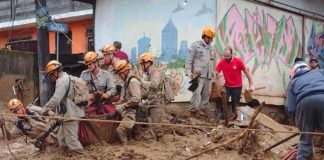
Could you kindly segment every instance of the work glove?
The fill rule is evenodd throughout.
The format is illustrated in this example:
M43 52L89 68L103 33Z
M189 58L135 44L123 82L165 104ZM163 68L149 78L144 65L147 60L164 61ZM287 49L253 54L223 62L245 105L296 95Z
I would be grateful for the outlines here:
M191 80L195 78L195 74L191 73L190 72L189 77Z
M43 108L41 111L41 115L43 116L47 116L49 111L50 111L50 110Z
M119 104L121 105L116 105L115 109L117 109L115 110L121 114L126 110L126 109L124 104Z
M54 112L50 110L49 110L47 114L47 115L52 117L55 116L55 112Z

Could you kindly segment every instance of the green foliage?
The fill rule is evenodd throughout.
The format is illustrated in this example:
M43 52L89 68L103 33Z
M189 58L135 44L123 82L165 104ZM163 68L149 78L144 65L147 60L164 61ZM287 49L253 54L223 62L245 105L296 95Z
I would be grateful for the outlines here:
M169 62L167 66L167 68L182 68L185 63L185 60L180 58L178 58L178 60L177 58L175 62Z

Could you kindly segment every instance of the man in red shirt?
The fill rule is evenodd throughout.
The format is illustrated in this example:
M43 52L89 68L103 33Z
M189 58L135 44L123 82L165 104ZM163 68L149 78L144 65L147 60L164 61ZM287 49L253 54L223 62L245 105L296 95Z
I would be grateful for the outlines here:
M122 46L121 42L117 41L116 40L113 44L116 50L115 55L114 53L115 57L119 58L119 60L128 60L128 56L125 52L121 51Z
M227 46L224 50L224 52L223 59L217 64L216 69L216 77L218 77L218 74L222 71L224 76L225 82L225 88L227 99L228 102L230 96L231 98L231 105L229 109L231 119L235 119L237 117L236 108L235 108L238 104L240 101L241 92L242 88L242 75L241 71L243 71L246 75L248 79L249 83L250 90L252 91L254 90L253 83L251 75L244 64L242 60L232 55L232 48L228 47Z

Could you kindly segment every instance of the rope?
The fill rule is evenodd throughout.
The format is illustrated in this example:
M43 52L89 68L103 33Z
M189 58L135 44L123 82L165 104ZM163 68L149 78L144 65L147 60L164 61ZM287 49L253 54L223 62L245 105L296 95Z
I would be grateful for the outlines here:
M14 159L18 159L17 158L11 150L10 146L9 145L7 131L5 127L5 124L2 125L4 126L1 126L3 134L5 141L7 147L9 152ZM2 117L3 119L3 116Z
M223 128L211 126L201 125L189 125L181 124L161 123L153 123L141 122L127 121L107 120L96 119L78 118L72 118L57 116L44 116L26 115L22 115L3 113L3 111L0 115L4 116L5 117L33 117L44 118L60 120L64 120L83 121L94 122L113 123L120 123L135 124L148 125L167 126L174 127L193 128L201 128L218 130L237 131L248 131L267 132L286 133L296 134L294 133L310 135L324 136L324 133L316 132L310 132L290 131L275 130L265 129L258 129L238 128Z

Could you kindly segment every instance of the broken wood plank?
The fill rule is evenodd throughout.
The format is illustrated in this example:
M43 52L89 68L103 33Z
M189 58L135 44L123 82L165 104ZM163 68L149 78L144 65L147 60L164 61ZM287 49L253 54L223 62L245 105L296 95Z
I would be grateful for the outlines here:
M281 144L293 138L298 135L300 134L296 133L292 135L288 137L287 137L284 139L278 142L263 150L263 152L267 152L271 150L272 148L276 147Z
M263 125L269 128L274 130L285 131L291 131L284 126L275 121L271 118L260 112L256 118L257 121ZM237 107L237 110L249 116L250 117L252 116L255 110L256 109L254 109L250 107L247 106L243 107ZM277 135L282 139L283 139L292 135L294 133L274 133ZM297 144L299 141L299 136L296 136L296 137L288 141L287 143L291 145Z
M198 156L204 153L215 150L216 149L224 146L234 142L235 141L244 137L247 136L247 135L249 131L247 130L244 131L236 136L232 138L228 139L227 140L223 142L218 144L210 149L200 152L184 160L189 160ZM263 102L260 106L253 114L250 122L248 126L249 129L251 129L253 125L254 121L258 114L261 110L264 107L262 106L266 103Z
M228 126L229 118L229 113L227 104L227 100L225 91L221 91L221 95L222 101L223 104L222 104L224 119L225 119L224 126L228 127L226 126Z
M248 127L248 129L251 129L257 116L260 112L265 104L265 102L262 102L260 106L255 111L251 117ZM250 131L247 131L243 138L243 140L241 148L240 148L238 153L241 154L242 154L246 144L247 144L247 143L249 136Z
M215 150L216 149L232 143L239 139L243 137L247 131L243 131L245 132L242 132L234 137L231 138L221 143L219 143L215 146L209 149L198 153L192 156L185 159L185 160L189 160L198 156L204 153Z

